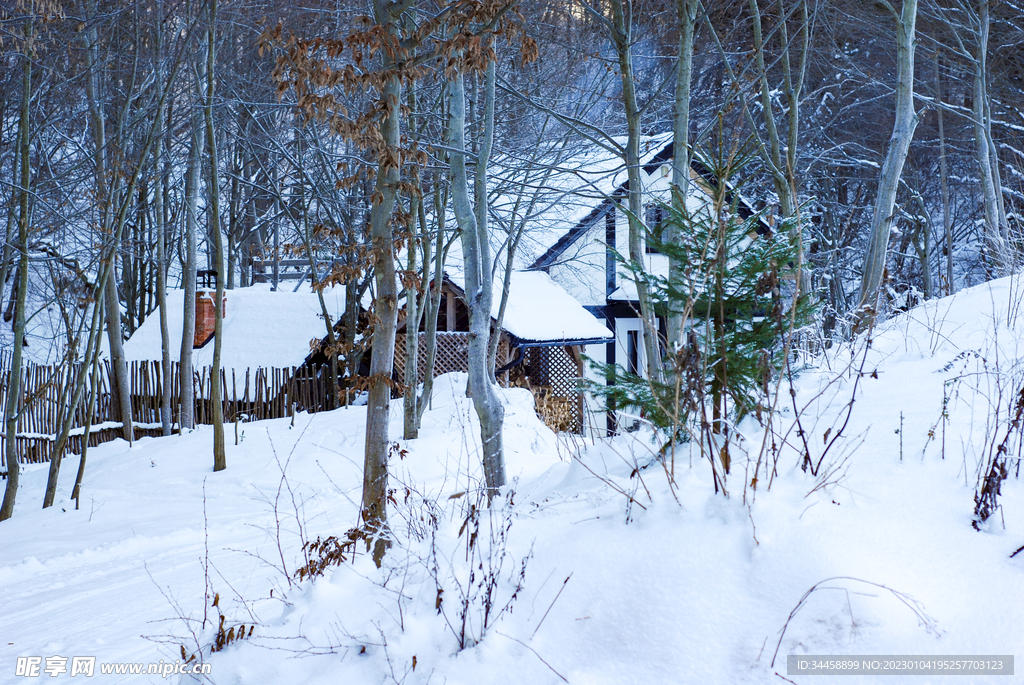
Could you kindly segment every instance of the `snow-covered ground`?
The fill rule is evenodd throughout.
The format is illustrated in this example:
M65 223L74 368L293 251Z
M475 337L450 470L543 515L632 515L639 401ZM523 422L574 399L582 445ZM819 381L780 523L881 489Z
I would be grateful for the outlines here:
M361 407L245 425L237 447L228 427L228 470L212 474L211 431L207 426L185 436L112 443L90 450L80 510L67 503L77 459L65 461L57 507L39 512L47 467L27 466L14 518L0 525L0 682L32 682L15 676L17 657L96 656L98 682L161 682L158 675L101 675L99 663L171 663L202 648L214 683L738 683L835 682L835 677L786 675L786 655L1024 655L1024 554L1009 558L1024 542L1024 490L1011 469L997 514L978 533L971 526L980 458L1006 434L1007 413L1023 378L1024 288L1006 279L928 304L881 326L869 348L837 349L798 376L796 402L812 459L823 457L817 476L799 469L802 441L794 429L781 441L775 476L755 467L763 433L751 420L741 426L749 459L736 450L726 498L714 492L709 463L684 451L676 455L674 489L642 432L598 443L554 436L536 417L526 390L506 390L505 455L515 495L467 522L480 476L472 404L463 395L465 376L441 378L419 441L395 441L390 516L396 542L379 570L363 552L312 582L294 580L304 562L301 541L345 533L354 522L360 495L364 413ZM218 619L211 593L219 593L226 627L255 624L251 635L210 656ZM1007 676L917 676L914 682L1013 683ZM908 683L906 676L845 676L841 683ZM842 436L826 450L842 423L856 384L858 392ZM783 433L795 418L791 405L778 418ZM392 435L400 435L400 403L393 404ZM487 592L493 607L483 626Z

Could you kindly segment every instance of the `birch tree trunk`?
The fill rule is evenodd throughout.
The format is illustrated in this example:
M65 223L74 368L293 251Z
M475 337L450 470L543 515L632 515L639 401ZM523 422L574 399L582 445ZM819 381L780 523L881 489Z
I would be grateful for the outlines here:
M877 313L897 190L905 161L918 120L913 103L914 58L917 0L904 0L901 13L897 14L887 0L881 1L897 19L897 74L895 120L886 157L880 173L878 191L872 216L870 237L865 257L857 311L855 315L854 330L859 332L873 325Z
M456 70L447 83L449 102L448 137L453 210L460 233L463 250L465 277L465 290L469 314L469 342L468 357L470 386L474 404L480 423L483 466L489 502L506 483L502 441L503 408L487 368L493 282L491 267L491 252L486 223L481 224L480 219L486 220L486 208L473 207L470 200L466 167L465 104L464 78L461 70ZM485 99L482 142L476 163L477 167L478 200L481 186L486 200L486 169L493 137L494 93L493 60L489 60Z
M979 0L977 54L974 61L973 102L973 117L975 133L975 147L984 211L984 227L985 243L993 274L997 276L1005 275L1010 265L1009 251L1006 242L1005 215L1001 200L1001 185L998 180L998 161L992 141L987 88L987 58L990 29L989 6L988 0Z
M26 21L27 26L26 43L23 55L23 90L19 126L20 186L18 228L18 241L19 263L14 322L14 335L11 365L4 417L5 439L5 452L7 464L7 480L3 501L0 505L0 521L9 519L13 514L20 477L20 467L16 440L22 369L23 346L26 323L26 298L28 286L28 244L30 165L29 107L31 98L31 46L33 26L31 15Z
M675 94L673 136L672 200L674 211L678 216L686 216L687 209L686 198L689 193L690 154L689 139L689 105L691 85L695 25L699 0L676 0L680 32ZM670 301L666 327L669 346L677 350L683 343L684 316L680 302ZM669 282L681 283L684 275L682 261L670 256L669 265ZM668 241L678 245L682 239L681 227L672 222Z
M479 130L479 148L476 152L476 162L474 168L474 208L476 217L477 248L480 256L479 277L481 287L488 292L486 308L481 307L477 315L486 319L487 334L484 356L482 363L484 373L490 385L497 384L494 372L497 346L501 335L501 320L491 332L491 315L493 300L494 267L488 222L488 166L493 147L495 103L496 67L494 59L489 59L484 70L483 101ZM505 270L501 297L505 297L511 273ZM498 421L498 441L501 434L501 417ZM492 36L487 42L493 49L494 41ZM493 414L493 409L487 406L486 410ZM492 387L491 392L496 399L497 395ZM499 455L503 470L503 455ZM504 485L504 474L500 479ZM481 407L476 407L479 415ZM493 423L493 416L489 421Z
M192 355L193 350L196 314L195 309L197 266L197 219L200 166L200 150L203 145L203 135L198 112L192 114L192 137L186 170L185 209L184 223L185 265L182 277L184 286L183 319L183 327L179 361L179 430L193 429L195 412Z
M940 187L944 234L946 249L946 295L953 294L954 285L953 266L953 249L952 220L949 193L947 157L944 130L944 126L940 64L940 51L935 52L935 74L936 98L940 104L937 108L939 145Z
M208 212L211 236L214 243L214 262L217 273L215 303L214 346L211 373L211 398L214 435L214 472L225 470L226 462L221 377L221 355L223 336L224 294L224 261L223 238L220 223L220 189L216 135L213 118L213 100L215 89L216 65L215 60L217 0L210 0L209 23L207 37L206 94L203 109L206 131L207 152L209 156L210 204Z

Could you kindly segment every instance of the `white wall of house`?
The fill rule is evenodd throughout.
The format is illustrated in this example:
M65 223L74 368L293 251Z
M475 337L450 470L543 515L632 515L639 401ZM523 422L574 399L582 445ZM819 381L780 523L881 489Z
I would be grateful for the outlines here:
M583 235L578 238L560 257L558 263L551 266L549 272L552 278L584 305L593 306L606 305L606 248L607 240L606 219L602 217ZM645 187L644 205L669 199L670 176L663 175L659 169L649 176L642 172ZM627 214L619 210L615 210L615 249L623 256L629 258L629 227ZM662 254L644 254L645 265L652 273L667 274L669 260ZM621 273L616 274L616 287L621 286L625 279ZM668 169L667 164L660 168Z
M584 434L589 437L604 437L607 433L606 427L607 421L603 403L588 392L584 394ZM583 346L583 355L597 363L606 363L606 345L602 344ZM586 366L585 376L587 380L598 382L603 380L602 376L594 370L593 366L588 362Z
M604 223L603 219L574 242L563 254L558 263L549 268L549 273L553 279L582 304L586 306L600 306L605 304L605 272L606 256Z

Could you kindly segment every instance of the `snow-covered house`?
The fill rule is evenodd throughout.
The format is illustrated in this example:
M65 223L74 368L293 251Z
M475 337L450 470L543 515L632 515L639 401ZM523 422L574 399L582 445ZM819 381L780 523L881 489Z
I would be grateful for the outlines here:
M558 425L564 429L579 430L583 424L577 380L582 374L584 345L605 345L613 335L600 321L543 272L514 272L501 331L497 369L504 381L531 385L540 402L573 408ZM324 343L325 326L318 296L307 287L274 291L269 283L225 291L222 361L228 397L249 398L249 372L276 370L273 388L287 388L292 368L299 368L301 378L319 378L317 349ZM467 370L468 316L460 277L446 275L442 285L443 303L440 309L435 374ZM197 312L193 343L193 364L201 390L206 379L200 371L212 363L213 298L207 293L197 293ZM149 317L123 346L128 362L159 362L162 348L159 316ZM183 290L168 291L168 325L172 356L176 363L183 332ZM344 287L325 289L325 303L337 330L345 307ZM404 323L396 349L394 378L404 379ZM420 381L424 380L426 345L420 345ZM501 286L499 279L492 315L497 318Z
M327 404L331 391L328 385L302 367L312 344L326 333L319 297L308 287L273 291L269 283L225 291L221 351L221 374L225 405L224 414L230 421L241 416L249 419L286 417L296 410L315 411ZM162 349L159 317L154 311L123 345L133 388L133 416L136 421L159 422L160 392L163 382L160 364ZM213 291L197 292L195 328L187 333L192 342L193 387L196 391L195 421L209 424L212 414L210 372L214 348L212 337L215 314ZM172 389L180 382L177 362L183 335L184 290L168 290L168 336L172 360L171 379ZM324 290L324 302L330 315L336 319L344 309L345 299L342 287Z
M635 284L624 275L614 251L624 257L628 255L628 218L623 208L628 190L627 172L621 157L610 150L593 148L562 161L557 170L545 178L545 201L537 203L540 207L530 219L520 261L521 267L531 272L544 272L593 315L602 320L614 337L604 345L593 345L587 348L587 356L597 362L618 364L641 375L646 375L647 359L640 338L639 303ZM664 207L671 199L672 164L674 153L671 134L648 137L642 142L641 173L645 223L654 231L664 215ZM690 168L691 194L687 201L692 211L706 205L710 198L709 190L716 182L711 172L695 159ZM644 257L648 271L664 275L668 272L668 257L645 245ZM588 424L598 431L614 430L614 417L602 417L603 409L594 402ZM740 201L740 214L750 216L753 210L749 202ZM770 230L765 222L762 230Z

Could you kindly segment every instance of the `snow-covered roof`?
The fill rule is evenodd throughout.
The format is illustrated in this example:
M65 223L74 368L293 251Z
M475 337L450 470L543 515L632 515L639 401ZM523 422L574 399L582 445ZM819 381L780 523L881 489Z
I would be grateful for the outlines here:
M539 271L518 271L512 273L508 298L502 327L521 341L540 342L599 340L612 339L613 333L547 274ZM500 289L496 289L496 295L493 301L492 316L497 316L500 305Z
M490 205L492 221L503 229L495 234L504 234L510 224L526 218L527 228L520 245L517 262L522 268L530 265L620 187L627 179L627 169L622 157L606 147L589 143L572 150L552 145L540 155L536 165L529 165L524 162L535 158L532 150L495 159L489 168ZM646 165L663 152L672 139L671 132L642 138L640 163ZM626 138L615 138L614 143L623 147L626 143Z
M291 292L291 286L277 292L270 291L270 284L261 284L250 287L226 290L226 310L223 324L222 367L243 371L248 368L269 367L283 368L301 365L309 353L311 340L322 338L327 333L317 295L305 286L298 292ZM127 360L159 360L161 356L159 313L155 310L124 345ZM184 290L172 290L167 293L169 315L168 322L172 360L178 360L183 324L182 310ZM332 317L336 319L344 310L344 288L324 290L325 301ZM196 368L212 364L213 341L193 352L193 364Z
M570 344L586 341L611 340L614 334L598 319L547 274L539 271L513 271L510 281L509 292L502 328L522 343L559 343ZM496 320L500 309L503 277L499 274L494 280L491 316ZM460 290L464 290L464 281L460 271L446 271L447 279Z
M525 220L526 228L515 260L518 268L526 270L547 269L571 245L614 210L628 184L627 169L622 157L608 147L592 145L540 165L540 171L501 168L509 163L507 159L499 159L491 170L491 185L497 185L499 190L491 191L491 222L502 227L505 231L494 231L492 240L504 240L510 227L518 226ZM666 202L670 199L665 165L671 163L675 151L671 133L642 137L640 144L641 183L649 196ZM692 182L686 202L691 213L706 208L710 201L710 187L716 183L712 172L700 159L694 157L689 172ZM740 196L740 213L745 218L755 213L754 203ZM762 218L758 233L770 233L770 225ZM626 138L615 138L614 144L626 145ZM727 181L727 190L732 191L734 186Z

